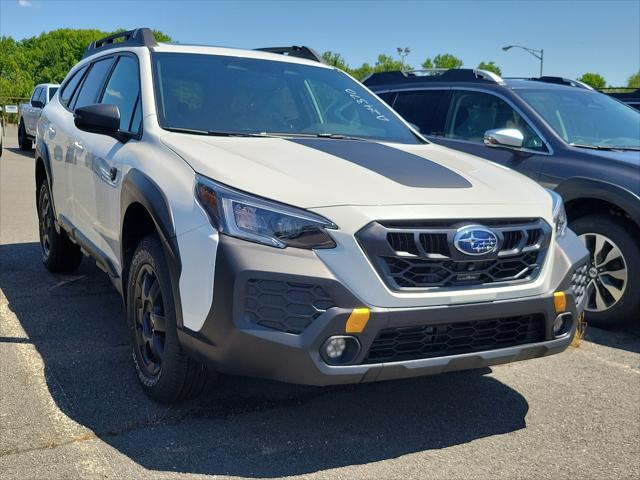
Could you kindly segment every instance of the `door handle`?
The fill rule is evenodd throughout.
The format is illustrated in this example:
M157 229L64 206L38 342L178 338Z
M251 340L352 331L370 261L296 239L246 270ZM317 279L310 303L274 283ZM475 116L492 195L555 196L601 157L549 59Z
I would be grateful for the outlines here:
M112 182L116 180L117 174L118 171L116 167L111 167L109 170L109 177Z

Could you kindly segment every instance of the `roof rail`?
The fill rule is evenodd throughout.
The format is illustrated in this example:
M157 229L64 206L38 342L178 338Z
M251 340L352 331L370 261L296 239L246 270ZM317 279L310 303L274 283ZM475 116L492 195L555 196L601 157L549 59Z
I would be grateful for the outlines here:
M397 71L373 73L364 79L362 82L369 86L374 85L381 85L391 83L403 82L420 83L434 81L469 82L490 82L503 85L504 83L503 79L495 73L479 69L449 69L436 68L407 71Z
M322 63L326 63L322 57L314 50L308 47L304 46L292 46L288 47L272 47L256 48L255 51L261 51L273 53L305 59L315 61Z
M96 51L100 50L100 51L111 48L117 48L123 46L145 46L149 47L156 46L157 42L152 30L148 28L137 28L139 29L130 30L116 33L98 40L91 42L84 52L83 58L93 55Z
M527 80L563 85L586 89L590 90L594 90L592 87L583 82L576 80L561 77L551 76L544 76L540 77L535 77L531 78L523 77L504 77L508 79Z

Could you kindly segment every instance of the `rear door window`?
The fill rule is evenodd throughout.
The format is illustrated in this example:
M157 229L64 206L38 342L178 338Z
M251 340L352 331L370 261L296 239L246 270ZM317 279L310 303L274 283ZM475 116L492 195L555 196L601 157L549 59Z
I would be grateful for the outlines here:
M114 60L113 58L106 58L95 62L86 76L74 101L73 109L97 103L97 100L102 91L105 80L110 70Z
M483 143L484 134L487 130L503 128L515 128L521 131L524 137L523 147L539 151L547 151L545 144L542 140L522 117L505 101L494 95L487 93L463 90L454 92L445 133L445 137L452 139L466 140L476 143Z
M444 90L424 90L422 91L413 91L399 92L394 104L394 109L404 117L409 122L417 126L422 134L434 136L443 136L447 111L449 103L450 91Z

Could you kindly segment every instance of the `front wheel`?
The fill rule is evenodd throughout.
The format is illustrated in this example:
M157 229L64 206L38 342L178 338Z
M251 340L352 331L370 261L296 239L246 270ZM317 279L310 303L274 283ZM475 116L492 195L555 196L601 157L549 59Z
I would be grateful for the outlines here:
M161 242L155 234L144 238L135 251L129 270L127 293L127 315L134 365L139 379L145 392L152 398L158 401L167 403L194 396L200 392L204 386L207 378L204 367L187 356L178 343L175 305L171 288L169 275Z
M623 218L612 215L597 214L580 217L570 225L589 251L590 257L588 267L589 283L587 287L587 302L585 316L587 323L600 327L610 327L639 320L640 314L640 245L634 236L638 231L635 225Z

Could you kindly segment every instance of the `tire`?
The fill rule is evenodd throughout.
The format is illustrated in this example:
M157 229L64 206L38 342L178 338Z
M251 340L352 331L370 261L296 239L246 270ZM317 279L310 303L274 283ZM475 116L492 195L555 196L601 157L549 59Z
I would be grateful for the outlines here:
M587 289L587 308L585 312L585 318L588 324L604 328L620 325L634 321L638 322L640 318L640 247L638 240L638 229L633 223L618 216L602 214L594 214L579 218L569 225L585 244L591 255L590 270L591 281Z
M46 180L40 183L38 191L38 211L39 231L42 262L49 271L56 273L71 272L78 268L82 260L83 255L79 247L73 243L63 231L57 232L54 223L54 217L49 186Z
M161 242L155 234L144 238L135 250L130 266L127 287L127 321L129 329L133 360L137 375L146 394L158 402L169 403L196 396L203 390L207 380L207 373L204 366L188 357L178 343L175 306L169 275Z
M24 123L21 118L18 130L18 141L20 150L29 151L33 149L33 144L32 140L28 138L25 128Z

